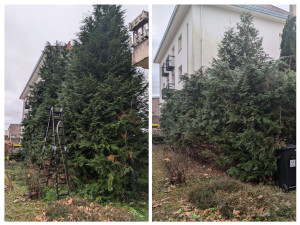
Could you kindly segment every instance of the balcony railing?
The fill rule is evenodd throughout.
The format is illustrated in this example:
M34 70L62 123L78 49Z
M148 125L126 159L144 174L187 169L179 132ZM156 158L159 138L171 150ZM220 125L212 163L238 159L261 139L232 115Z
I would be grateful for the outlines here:
M166 60L166 69L167 71L171 71L175 68L174 64L174 60L175 56L168 55L167 59ZM171 59L172 58L174 59Z
M165 70L166 66L165 68L165 62L162 67L162 77L168 77L169 75L169 73L165 72L164 68Z
M168 83L166 87L168 89L175 89L175 83Z
M162 99L167 99L174 90L175 89L175 85L174 83L170 83L168 84L167 84L166 88L163 88L162 91Z

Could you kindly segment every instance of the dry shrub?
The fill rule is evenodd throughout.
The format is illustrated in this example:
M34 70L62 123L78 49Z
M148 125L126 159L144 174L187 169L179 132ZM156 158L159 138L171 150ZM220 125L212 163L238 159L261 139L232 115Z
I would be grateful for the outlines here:
M165 156L164 161L169 174L169 179L171 184L185 183L186 181L186 176L188 161L189 161L188 157L184 154L170 150L168 150L165 154Z
M121 207L115 206L111 204L105 206L101 206L96 203L88 201L87 199L83 199L75 197L69 197L64 199L52 202L44 211L42 215L37 217L38 220L43 221L137 221L138 219L129 212Z
M14 189L14 188L10 174L7 172L5 172L6 177L5 182L5 188L6 190L10 190Z
M39 168L36 167L32 165L30 165L26 179L26 184L28 187L28 193L30 198L33 199L39 199L41 198L43 193L43 189L45 185L45 179L43 175L40 172Z

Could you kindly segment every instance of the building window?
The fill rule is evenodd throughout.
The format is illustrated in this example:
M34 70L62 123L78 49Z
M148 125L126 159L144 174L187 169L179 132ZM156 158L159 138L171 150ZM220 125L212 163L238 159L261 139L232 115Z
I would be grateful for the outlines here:
M179 76L182 75L182 64L178 69L178 74Z
M181 50L182 48L182 34L180 34L180 36L178 38L178 54Z

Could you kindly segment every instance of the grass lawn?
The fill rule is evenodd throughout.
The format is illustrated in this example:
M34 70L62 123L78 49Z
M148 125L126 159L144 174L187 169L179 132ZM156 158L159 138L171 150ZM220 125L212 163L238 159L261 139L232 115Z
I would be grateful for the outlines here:
M46 202L34 200L31 200L28 196L27 186L23 182L27 174L23 173L26 169L23 163L16 162L9 165L5 167L5 221L36 221L37 216L42 213L43 209L47 207L48 204Z
M296 221L296 191L294 190L284 194L277 186L265 185L254 185L247 183L241 182L229 177L225 173L216 170L207 165L201 165L188 159L183 158L187 163L186 183L176 184L171 184L164 160L166 157L164 153L164 145L153 145L152 158L153 156L153 171L152 184L153 188L152 195L153 199L152 208L153 221Z
M16 162L12 161L9 165L5 167L5 221L84 221L148 221L148 202L144 201L125 203L111 203L107 205L100 205L94 202L89 201L85 199L74 196L59 200L55 200L55 194L52 193L54 188L47 190L51 191L39 200L30 199L28 192L28 188L26 185L26 179L28 175L28 170L22 162ZM49 196L54 196L49 202Z

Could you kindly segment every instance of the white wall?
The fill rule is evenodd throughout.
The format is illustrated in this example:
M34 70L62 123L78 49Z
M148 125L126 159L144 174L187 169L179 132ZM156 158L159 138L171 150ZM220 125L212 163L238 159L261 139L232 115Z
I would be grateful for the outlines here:
M187 14L183 17L173 38L169 43L168 50L164 53L163 60L160 64L160 90L162 90L164 84L167 85L167 78L161 76L161 68L168 55L172 55L172 49L175 45L175 82L172 79L172 73L169 71L169 83L175 83L175 89L182 89L182 83L179 83L178 68L182 65L182 73L193 73L199 69L202 65L206 67L210 66L212 59L217 57L218 50L218 46L222 39L224 33L228 27L235 27L237 22L240 22L240 14L246 10L236 7L228 7L224 6L220 7L211 5L194 5L187 10ZM265 51L270 57L279 58L280 54L280 35L282 31L286 20L276 18L271 20L271 16L262 15L261 13L250 12L254 18L253 22L255 27L259 30L259 36L263 38L263 47ZM181 33L182 37L182 50L178 53L178 38ZM160 102L163 102L162 97L160 92Z
M235 27L237 22L240 22L240 12L238 12L227 9L206 5L203 8L203 25L204 47L203 51L204 55L204 60L203 62L204 66L210 66L213 57L217 57L218 46L222 39L224 33L227 27ZM259 17L254 14L250 12L254 18L253 21L255 28L259 30L259 37L263 37L263 47L265 52L271 57L275 58L279 58L280 54L280 41L279 34L282 33L283 28L285 22L277 22L264 18Z
M187 73L188 71L187 65L188 57L188 50L189 52L189 56L190 56L192 45L192 13L193 7L191 7L184 18L181 22L172 40L169 45L168 49L165 53L163 57L163 61L160 64L160 90L164 89L163 88L163 84L167 85L167 78L161 76L162 73L161 68L166 61L168 55L172 55L172 49L174 45L174 55L176 57L171 59L175 60L174 66L175 65L174 71L175 73L175 82L172 79L172 73L170 70L169 75L169 83L175 83L175 87L175 88L179 90L182 89L182 83L179 83L179 79L178 72L179 67L182 66L182 74ZM182 36L182 48L178 53L178 38L181 34ZM162 97L160 92L160 102L163 102ZM189 45L188 47L186 46Z

